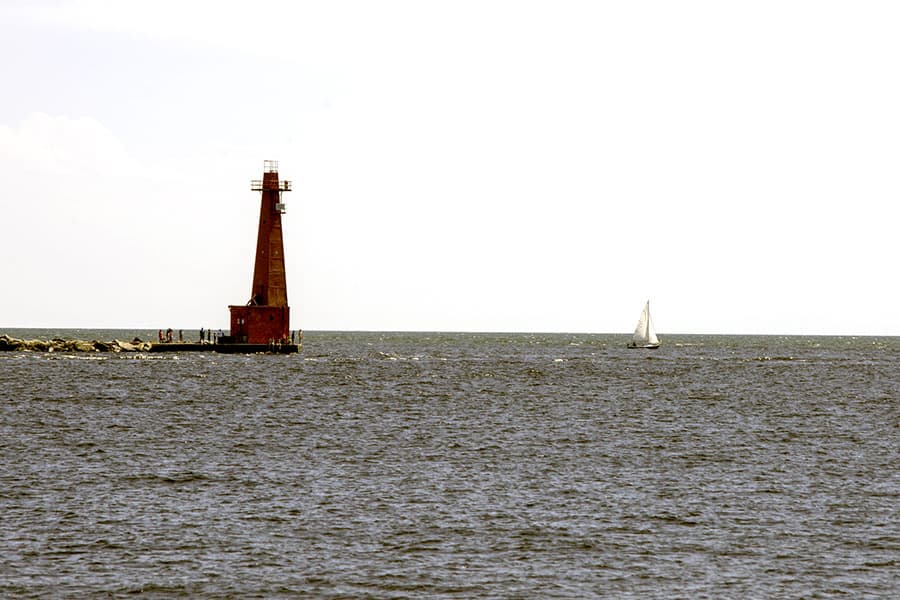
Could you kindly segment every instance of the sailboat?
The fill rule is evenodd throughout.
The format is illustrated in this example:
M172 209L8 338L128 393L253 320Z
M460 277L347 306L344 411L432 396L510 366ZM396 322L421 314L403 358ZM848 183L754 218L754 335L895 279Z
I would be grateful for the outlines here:
M655 332L650 315L649 306L649 299L644 306L632 337L632 341L628 344L628 348L641 348L654 349L660 347L660 342Z

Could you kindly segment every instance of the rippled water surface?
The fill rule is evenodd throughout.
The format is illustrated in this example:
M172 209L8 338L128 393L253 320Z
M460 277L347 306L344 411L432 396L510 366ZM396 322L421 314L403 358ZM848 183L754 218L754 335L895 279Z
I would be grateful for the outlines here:
M624 336L560 335L318 333L306 333L301 355L0 353L0 596L123 596L144 591L152 596L534 598L897 597L900 582L900 338L667 336L658 351L626 350ZM87 339L131 338L133 332L79 334Z

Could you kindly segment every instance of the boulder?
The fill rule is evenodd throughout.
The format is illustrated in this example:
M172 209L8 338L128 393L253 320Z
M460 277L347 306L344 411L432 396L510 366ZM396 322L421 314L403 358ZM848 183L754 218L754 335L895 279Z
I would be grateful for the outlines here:
M113 340L112 344L116 345L118 349L117 351L132 352L145 352L150 350L151 343L147 342L142 342L136 339L136 342L128 342L116 340Z
M27 340L23 342L24 350L44 352L50 351L53 346L51 342L46 341L42 340Z
M5 334L0 335L0 350L7 351L12 351L20 349L23 341L19 339L12 338Z

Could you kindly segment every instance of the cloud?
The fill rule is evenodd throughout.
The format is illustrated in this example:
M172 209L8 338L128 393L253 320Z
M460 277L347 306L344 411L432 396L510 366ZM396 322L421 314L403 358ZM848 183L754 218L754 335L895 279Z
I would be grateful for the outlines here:
M74 117L37 112L31 114L14 127L0 125L0 161L14 163L20 169L65 175L80 174L90 176L113 171L125 175L136 175L140 170L137 162L130 157L124 146L114 133L92 117Z

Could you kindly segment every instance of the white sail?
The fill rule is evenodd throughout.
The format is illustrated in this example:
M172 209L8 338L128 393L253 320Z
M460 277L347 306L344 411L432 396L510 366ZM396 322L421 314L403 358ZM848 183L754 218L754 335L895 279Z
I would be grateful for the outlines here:
M635 347L654 348L660 345L659 340L654 330L649 310L649 301L647 301L642 311L634 332L630 346Z
M652 320L649 313L649 304L647 307L647 341L648 345L654 346L658 346L660 343L655 331Z

